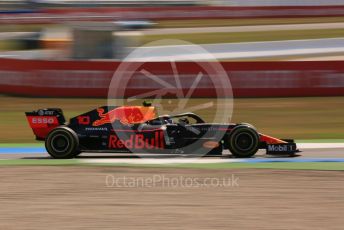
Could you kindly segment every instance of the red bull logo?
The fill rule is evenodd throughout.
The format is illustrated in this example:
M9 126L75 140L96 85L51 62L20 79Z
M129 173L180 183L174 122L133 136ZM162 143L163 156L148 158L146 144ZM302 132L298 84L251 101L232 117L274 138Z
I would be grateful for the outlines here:
M154 107L132 106L125 106L127 107L122 107L111 110L109 112L105 113L103 108L98 108L97 111L100 118L99 120L94 121L92 125L95 126L100 126L104 124L111 123L115 122L117 120L121 122L122 124L126 125L130 124L141 123L152 119L156 117L155 111Z
M125 148L130 149L164 149L164 139L163 132L155 132L153 137L146 137L142 134L131 134L128 139L124 140L120 139L117 135L110 135L109 139L108 148L111 149L121 149Z

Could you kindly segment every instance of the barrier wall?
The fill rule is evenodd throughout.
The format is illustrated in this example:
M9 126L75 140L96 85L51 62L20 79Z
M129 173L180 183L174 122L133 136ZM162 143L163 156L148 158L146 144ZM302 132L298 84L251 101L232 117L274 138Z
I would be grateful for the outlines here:
M334 16L344 16L344 5L340 6L330 6L280 6L234 7L198 6L180 7L137 7L95 8L89 8L51 9L45 10L34 13L16 14L0 14L0 23L4 24L7 23L60 23L68 21L104 21L127 20L152 20L165 19L169 20L174 19L206 19L229 18L271 18L294 17L311 17Z
M222 64L227 74L214 76L220 78L229 76L235 97L259 97L302 96L333 96L344 95L344 61L327 61L325 62L223 62ZM111 80L120 63L116 62L86 61L51 61L0 59L0 93L4 94L49 97L106 97ZM145 70L173 85L175 81L170 63L144 63L135 71L124 78L123 83L119 88L124 87L126 97L161 89L162 85L153 79L147 77L140 70ZM176 64L183 91L187 92L192 85L200 71L200 66L193 63L182 62ZM214 88L214 77L204 72L204 76L197 86L191 97L212 97L217 95ZM174 91L169 89L169 95L163 96L174 97Z

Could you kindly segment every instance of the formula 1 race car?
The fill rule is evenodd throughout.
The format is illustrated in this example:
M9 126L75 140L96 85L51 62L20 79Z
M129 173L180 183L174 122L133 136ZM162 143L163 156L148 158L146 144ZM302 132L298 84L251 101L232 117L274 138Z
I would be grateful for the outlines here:
M293 140L282 140L259 133L252 125L244 123L236 124L231 123L227 124L207 123L195 113L186 113L174 115L157 116L155 107L145 102L143 106L103 106L70 119L67 125L62 110L58 108L41 109L31 112L26 112L27 119L37 139L45 141L46 151L54 158L72 158L83 152L121 152L185 154L196 154L200 152L210 155L221 155L224 149L229 149L233 156L239 158L248 158L254 156L259 149L265 149L267 154L293 156L298 150Z

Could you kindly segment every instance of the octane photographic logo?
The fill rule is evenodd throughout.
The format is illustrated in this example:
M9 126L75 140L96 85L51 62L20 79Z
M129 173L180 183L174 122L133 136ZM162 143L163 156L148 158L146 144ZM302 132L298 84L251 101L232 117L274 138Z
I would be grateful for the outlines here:
M120 64L113 75L108 92L108 106L142 105L142 101L149 101L156 109L159 116L172 122L166 115L176 115L182 113L191 112L197 114L208 123L222 124L231 122L233 106L233 94L231 84L228 75L216 58L201 46L179 40L158 40L134 49ZM220 142L225 134L225 130L219 130L215 132L216 128L211 127L199 129L188 125L187 120L173 121L184 128L190 136L200 136L188 144L175 148L169 152L178 155L183 154L197 156L202 156L211 151L211 146L216 147L212 142L205 143L204 137L213 137ZM131 138L135 142L139 134L143 137L140 132L117 132L118 128L112 123L117 137L118 143L122 144L134 153L139 153L141 157L145 157L141 153L150 153L152 149L161 148L170 148L175 140L168 135L164 125L162 126L158 134L154 134L146 139L139 140L144 148L134 148L138 143L127 146L123 143ZM143 129L133 125L133 129ZM182 139L185 137L177 136Z

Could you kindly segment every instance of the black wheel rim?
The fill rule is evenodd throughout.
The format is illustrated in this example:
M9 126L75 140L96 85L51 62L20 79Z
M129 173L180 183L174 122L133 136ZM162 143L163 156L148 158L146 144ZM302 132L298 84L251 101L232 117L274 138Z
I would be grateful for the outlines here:
M247 151L251 149L254 144L254 141L252 135L249 133L241 133L237 135L235 139L235 143L238 149L242 151Z
M63 153L67 151L70 144L68 138L66 136L62 135L55 135L52 139L51 141L52 147L54 151L59 153Z

